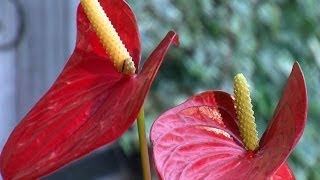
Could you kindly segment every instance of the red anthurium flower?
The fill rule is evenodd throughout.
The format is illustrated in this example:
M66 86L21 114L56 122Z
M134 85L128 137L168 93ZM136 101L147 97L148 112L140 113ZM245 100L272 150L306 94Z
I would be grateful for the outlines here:
M17 126L10 136L1 154L0 160L1 174L4 179L35 179L51 172L71 162L116 139L130 127L136 118L159 67L170 45L178 41L175 32L169 32L163 40L148 58L140 73L132 75L124 75L118 72L100 43L80 5L77 14L77 40L75 50L58 78L49 90L30 111ZM100 0L100 3L132 57L136 68L140 60L140 42L137 25L133 12L124 0Z
M296 63L289 78L286 86L270 123L263 135L256 150L250 151L245 148L244 143L240 135L240 127L235 108L235 100L230 94L220 91L210 91L199 94L192 97L182 104L168 111L159 117L152 126L151 133L151 140L153 147L153 153L156 169L161 179L253 179L294 179L294 176L290 169L285 162L300 138L303 132L306 123L307 103L307 97L306 88L302 72L298 64Z

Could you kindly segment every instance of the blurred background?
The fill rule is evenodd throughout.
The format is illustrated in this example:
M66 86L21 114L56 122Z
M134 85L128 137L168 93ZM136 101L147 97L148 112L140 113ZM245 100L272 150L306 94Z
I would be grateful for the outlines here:
M320 0L272 0L268 1L256 0L241 1L235 0L202 0L196 1L174 0L156 0L140 1L128 0L137 18L141 35L144 60L169 30L174 30L180 34L180 48L171 48L158 74L146 101L145 108L148 130L157 116L168 109L181 103L187 98L193 94L213 89L226 91L232 93L233 79L234 75L239 72L244 73L251 87L254 110L260 136L262 135L280 97L283 87L295 61L299 62L303 70L308 88L309 106L307 126L301 139L288 161L298 180L315 179L320 179L320 139L317 133L320 128L320 90ZM63 67L74 47L76 10L79 0L0 0L0 148L2 148L11 131L18 122L24 116L51 85ZM109 146L102 148L88 156L45 178L50 179L141 179L138 149L138 139L135 124L131 129L116 142Z

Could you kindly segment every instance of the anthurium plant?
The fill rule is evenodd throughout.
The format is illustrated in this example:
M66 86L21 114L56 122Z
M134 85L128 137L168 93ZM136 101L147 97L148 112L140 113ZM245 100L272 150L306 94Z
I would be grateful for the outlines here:
M123 134L132 124L137 117L147 93L169 47L173 43L178 43L177 35L173 32L169 32L152 53L140 71L139 66L141 54L139 31L135 17L130 8L124 0L81 0L77 13L77 39L74 51L61 73L52 86L15 128L6 143L1 153L0 160L1 175L5 180L16 179L36 179L50 173L75 160L113 141Z
M222 91L209 91L195 95L182 104L162 114L155 122L152 127L150 137L153 148L153 157L155 162L155 166L160 179L279 179L294 179L294 175L286 163L286 160L298 142L303 132L305 126L307 113L307 96L306 87L302 71L297 63L295 63L282 95L267 128L259 141L252 109L249 89L244 76L240 74L235 77L234 96Z
M119 137L138 119L138 126L144 179L150 180L149 161L144 126L143 103L160 66L171 44L178 44L178 38L176 33L170 31L150 55L140 71L139 66L141 52L139 30L133 13L125 0L81 0L77 13L77 39L74 51L58 78L47 92L13 130L0 155L0 168L2 177L6 180L21 180L38 179L64 166L113 141ZM268 126L261 139L259 140L247 84L244 76L240 74L235 77L235 87L234 96L222 91L209 91L193 96L184 103L168 111L159 117L152 126L150 139L152 144L155 166L160 179L294 179L294 175L285 161L295 147L303 132L306 121L307 105L307 94L303 74L297 62L293 68L275 112Z

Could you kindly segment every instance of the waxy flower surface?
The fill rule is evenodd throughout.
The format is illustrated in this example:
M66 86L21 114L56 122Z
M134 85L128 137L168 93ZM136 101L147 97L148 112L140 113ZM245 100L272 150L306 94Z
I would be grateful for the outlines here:
M182 104L166 112L157 119L152 127L150 136L153 149L153 155L157 172L160 178L165 180L178 179L253 179L257 180L264 179L294 179L294 176L290 169L285 162L288 157L296 145L302 134L305 126L307 113L307 97L305 81L301 70L297 62L293 68L282 95L269 124L258 144L257 148L253 150L248 150L240 134L240 125L235 107L235 100L233 96L225 92L219 91L210 91L199 94L192 97Z
M71 162L116 139L128 129L135 120L161 63L170 45L178 41L175 32L169 32L167 35L151 54L138 74L138 67L141 55L139 34L137 24L133 13L124 0L99 0L102 6L131 56L136 68L136 74L128 75L120 73L113 64L108 54L102 46L87 17L81 5L77 9L77 40L75 50L57 79L48 91L14 129L1 153L0 161L1 175L5 180L14 179L35 179L50 173Z

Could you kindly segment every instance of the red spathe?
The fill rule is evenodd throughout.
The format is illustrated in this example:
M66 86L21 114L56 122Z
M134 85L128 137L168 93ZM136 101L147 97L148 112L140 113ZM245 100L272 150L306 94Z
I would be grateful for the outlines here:
M177 35L171 31L167 35L147 59L140 73L130 76L121 74L117 72L94 32L85 15L81 6L79 6L77 17L77 40L75 49L60 75L48 91L22 120L12 132L0 156L1 175L5 180L14 179L35 179L48 174L114 140L123 134L132 124L135 120L158 70L169 47L173 43L178 43ZM124 0L100 0L101 4L120 36L133 59L137 69L141 58L139 34L134 14Z
M302 134L305 126L307 113L307 97L306 88L302 72L298 64L295 64L274 114L259 144L259 148L255 152L250 152L245 149L240 136L234 105L234 99L230 94L220 91L209 91L193 96L184 103L176 107L171 109L159 117L152 126L150 138L153 146L153 155L156 168L160 178L165 180L186 179L262 179L270 178L277 179L294 179L294 176L290 169L285 162L288 157L296 145Z

